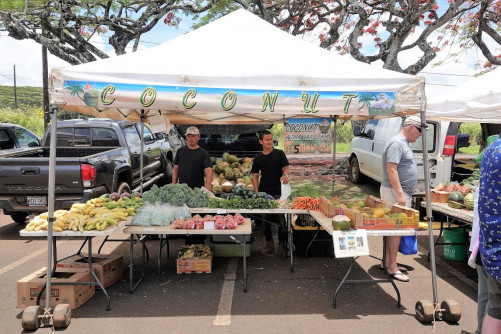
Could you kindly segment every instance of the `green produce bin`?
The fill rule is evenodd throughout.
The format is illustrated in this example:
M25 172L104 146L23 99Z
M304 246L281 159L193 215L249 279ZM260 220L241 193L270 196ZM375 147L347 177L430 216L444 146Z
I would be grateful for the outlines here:
M444 254L444 258L451 260L458 261L464 261L466 254L466 243L465 232L463 228L451 228L449 229L444 229L443 237L444 239L444 246L443 250Z
M242 257L243 247L241 244L234 243L218 243L212 242L213 254L214 257ZM251 253L251 243L246 243L245 248L246 248L245 253L246 257L249 257Z

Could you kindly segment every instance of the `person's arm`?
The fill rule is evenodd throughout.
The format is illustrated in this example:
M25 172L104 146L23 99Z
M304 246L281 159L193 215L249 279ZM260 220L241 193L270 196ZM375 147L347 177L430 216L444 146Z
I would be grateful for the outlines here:
M176 184L178 180L178 171L179 165L174 165L172 173L172 184Z
M258 189L259 173L253 173L252 176L252 182L254 189L254 190L257 194L259 187Z
M387 162L386 167L387 174L391 184L397 196L397 204L404 206L406 205L406 200L404 192L401 186L397 170L398 164L390 162Z
M213 172L211 167L208 167L204 169L205 179L205 188L210 191L212 191L212 184L211 186L212 180Z
M280 181L284 184L288 184L290 179L289 176L289 166L284 166L282 169L282 178L281 176Z

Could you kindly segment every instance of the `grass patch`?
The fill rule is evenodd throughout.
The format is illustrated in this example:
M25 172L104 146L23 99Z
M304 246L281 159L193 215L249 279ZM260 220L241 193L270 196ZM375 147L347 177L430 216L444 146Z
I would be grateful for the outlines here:
M479 154L480 145L471 145L468 147L463 147L458 150L458 153L466 154L477 155Z
M370 180L363 184L354 184L347 180L340 180L336 178L334 193L335 196L339 196L344 200L354 200L365 199L367 195L373 195L379 198L379 183L375 181ZM292 195L296 192L300 192L305 189L315 196L324 196L331 199L334 196L331 194L332 182L330 181L302 180L292 180L291 185ZM303 196L308 194L302 193Z

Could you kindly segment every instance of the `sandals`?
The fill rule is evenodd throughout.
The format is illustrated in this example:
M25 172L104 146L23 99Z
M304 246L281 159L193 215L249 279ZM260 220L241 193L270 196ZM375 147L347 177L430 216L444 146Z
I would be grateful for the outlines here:
M391 274L390 275L394 281L395 280L402 282L409 282L409 278L401 272L399 271L396 272Z
M407 268L402 266L398 265L398 270L402 272L407 272ZM381 262L379 266L380 270L384 270L382 263Z

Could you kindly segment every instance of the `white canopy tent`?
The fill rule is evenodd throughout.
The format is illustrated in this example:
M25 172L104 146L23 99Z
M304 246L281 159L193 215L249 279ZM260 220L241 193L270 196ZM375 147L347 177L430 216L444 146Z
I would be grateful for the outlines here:
M427 119L461 122L501 123L501 84L501 71L496 69L488 73L459 85L449 90L444 93L429 100L427 105L426 114Z
M171 124L244 124L281 122L284 117L305 117L343 115L357 118L384 117L419 113L425 105L424 78L399 73L364 64L313 45L283 31L245 10L241 9L202 27L163 44L143 51L70 67L53 69L51 75L51 100L62 108L89 115L138 121L142 110L147 118L159 114L169 118Z
M160 114L174 124L253 124L282 122L284 118L299 117L344 117L354 119L365 119L379 117L405 116L420 113L423 123L426 102L423 77L407 75L365 64L308 43L281 30L245 10L241 9L191 32L156 47L138 52L71 67L53 69L50 78L51 102L64 109L94 116L141 121ZM49 217L53 217L53 199L55 174L50 174L49 179ZM432 274L434 281L434 297L436 289L434 252L432 248ZM51 168L54 172L55 154L51 149ZM426 193L429 194L429 182L425 176ZM55 147L55 136L51 136L51 148ZM56 120L54 109L51 117L54 124ZM426 147L425 135L422 147ZM427 157L424 168L427 170ZM432 209L428 208L428 217Z

